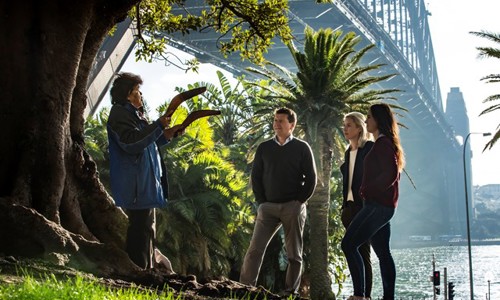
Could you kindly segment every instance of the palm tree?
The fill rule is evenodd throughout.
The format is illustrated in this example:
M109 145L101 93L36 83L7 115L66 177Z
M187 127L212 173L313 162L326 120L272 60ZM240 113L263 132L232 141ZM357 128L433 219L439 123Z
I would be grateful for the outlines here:
M488 47L476 47L479 51L479 58L495 58L500 59L500 48ZM471 34L487 39L496 43L500 46L500 33L495 33L484 31L479 32L470 32ZM499 125L496 132L491 139L485 146L483 150L484 151L487 149L491 149L500 137L500 125ZM496 83L500 82L500 74L491 74L480 79L488 83ZM494 104L484 110L480 114L480 116L500 109L500 104ZM496 94L488 97L482 103L487 103L500 100L500 94Z
M272 68L257 69L251 68L250 70L269 79L271 84L262 88L269 90L270 96L255 111L269 115L274 108L284 105L296 111L298 116L297 135L303 137L312 147L318 171L318 187L309 202L310 242L309 272L311 285L311 299L336 299L331 289L332 284L329 274L328 242L329 233L330 183L334 156L340 158L345 143L341 133L343 115L353 110L366 111L370 103L388 98L387 94L397 91L393 89L368 89L372 85L392 78L395 74L371 77L370 73L384 66L380 64L359 65L364 55L375 46L370 44L356 52L356 46L362 41L360 37L351 32L344 35L342 31L327 29L322 29L316 32L309 28L305 32L304 53L300 52L292 43L288 45L299 71L295 74L280 66L269 62L267 66Z

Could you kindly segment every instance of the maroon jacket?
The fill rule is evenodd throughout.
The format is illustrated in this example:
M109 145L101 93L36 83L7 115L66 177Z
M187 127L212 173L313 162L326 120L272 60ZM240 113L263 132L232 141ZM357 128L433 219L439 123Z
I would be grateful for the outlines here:
M360 190L361 197L367 201L374 201L384 206L397 208L399 192L399 183L400 175L398 169L395 148L393 144L389 138L385 136L380 136L375 142L371 150L366 156L364 160L364 166L363 177Z

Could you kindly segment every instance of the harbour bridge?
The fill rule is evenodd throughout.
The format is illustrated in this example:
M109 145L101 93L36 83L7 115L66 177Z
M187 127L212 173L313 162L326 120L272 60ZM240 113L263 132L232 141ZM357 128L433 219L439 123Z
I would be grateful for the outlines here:
M316 30L323 28L339 29L345 32L353 32L362 37L361 47L371 44L377 45L373 51L369 52L361 63L366 64L375 62L386 64L382 72L400 74L390 80L379 84L379 88L400 90L397 103L407 109L399 120L408 128L401 128L401 137L407 160L406 174L402 174L399 208L392 223L393 241L405 243L412 236L432 236L434 240L440 235L465 235L464 170L470 169L470 149L463 149L462 141L469 131L464 101L458 88L454 88L448 95L447 111L444 111L428 20L429 14L422 0L339 0L326 4L319 4L312 0L289 0L289 14L290 22L299 50L306 26ZM129 20L120 24L114 34L105 41L97 57L87 94L89 99L88 114L94 113L107 90L114 74L118 72L134 46L134 26ZM200 33L195 32L184 36L179 34L167 35L171 46L194 56L202 63L210 63L237 75L246 74L250 76L246 68L251 66L249 62L242 61L237 53L224 58L217 47L218 33L211 31ZM285 67L293 72L297 70L295 63L287 47L276 38L275 43L265 56L267 60ZM176 9L196 14L207 7L203 0L185 1L185 7ZM462 152L468 154L465 169L462 160ZM470 170L467 177L471 178Z

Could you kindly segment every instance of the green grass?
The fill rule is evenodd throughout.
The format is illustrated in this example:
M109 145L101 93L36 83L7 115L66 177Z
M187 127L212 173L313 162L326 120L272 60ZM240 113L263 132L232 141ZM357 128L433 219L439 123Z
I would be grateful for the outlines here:
M180 293L174 291L167 286L162 291L150 290L133 285L130 287L118 287L106 285L94 278L81 275L66 277L62 279L54 274L38 275L33 275L28 272L30 271L20 270L16 280L4 280L0 281L0 299L3 300L184 300L185 297ZM227 298L221 298L219 299L227 299L254 300L260 298L256 295L249 295L237 296L232 294ZM0 278L4 275L0 268ZM206 299L216 299L208 297Z
M39 280L30 275L24 276L24 280L20 283L10 284L0 284L0 299L5 300L65 300L69 299L74 300L181 300L184 298L172 292L160 292L144 290L137 287L116 289L105 286L95 281L83 279L79 276L65 280L59 280L53 275L48 275L45 279Z

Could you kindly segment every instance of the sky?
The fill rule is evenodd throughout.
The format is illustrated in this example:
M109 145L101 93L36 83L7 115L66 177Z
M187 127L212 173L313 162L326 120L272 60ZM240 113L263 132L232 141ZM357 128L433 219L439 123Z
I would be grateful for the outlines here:
M497 127L500 123L500 110L479 117L479 113L494 103L483 103L484 99L491 95L500 93L500 84L487 84L479 79L487 75L500 73L500 59L479 59L476 47L481 46L492 46L491 42L470 34L469 31L487 31L500 33L500 23L498 19L500 0L476 0L472 1L460 0L426 0L427 9L430 13L429 21L442 98L444 102L451 87L459 87L466 103L470 126L470 132L496 132ZM480 134L472 134L469 139L473 153L472 162L472 181L473 185L500 184L500 142L490 150L482 151L490 137L484 137ZM499 48L498 44L493 46Z
M500 59L478 59L476 47L491 45L487 40L473 36L469 32L483 30L500 33L500 23L497 18L500 10L500 0L426 0L425 3L430 14L429 21L442 97L445 106L447 94L452 87L459 87L465 100L470 123L470 132L489 132L493 134L500 123L500 110L496 112L479 117L480 112L490 105L481 102L489 95L500 93L500 84L487 84L479 80L484 76L495 73L500 73ZM209 64L202 64L198 73L187 73L173 66L165 66L163 62L149 64L145 62L135 62L135 58L132 53L121 70L140 74L144 81L141 90L150 107L155 108L160 104L170 99L176 94L174 88L178 86L185 87L190 83L202 81L217 83L215 72L220 69ZM473 134L468 138L473 152L472 163L472 181L473 185L500 184L499 170L500 166L500 142L490 150L482 151L489 138L478 134ZM190 56L178 51L172 50L179 55L181 59L189 59ZM223 71L228 78L232 77L230 73ZM103 103L109 103L109 98L104 98Z

